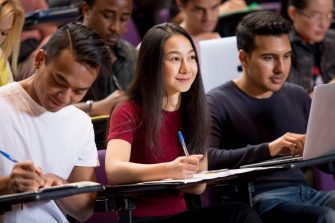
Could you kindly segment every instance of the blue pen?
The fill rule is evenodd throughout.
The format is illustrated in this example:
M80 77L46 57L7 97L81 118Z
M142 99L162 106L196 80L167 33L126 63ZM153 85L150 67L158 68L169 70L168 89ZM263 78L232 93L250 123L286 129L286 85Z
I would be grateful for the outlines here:
M181 131L178 131L179 140L180 140L182 147L186 156L190 156L189 155L185 142L183 135L182 135Z
M1 150L0 149L0 154L1 154L6 158L11 161L15 163L19 162L18 161L12 157L7 153ZM38 172L35 168L35 173L39 175L45 182L46 180L42 175L41 176L39 172L38 174Z
M0 153L5 157L11 161L15 163L19 162L18 161L10 156L9 154L1 150L0 149Z

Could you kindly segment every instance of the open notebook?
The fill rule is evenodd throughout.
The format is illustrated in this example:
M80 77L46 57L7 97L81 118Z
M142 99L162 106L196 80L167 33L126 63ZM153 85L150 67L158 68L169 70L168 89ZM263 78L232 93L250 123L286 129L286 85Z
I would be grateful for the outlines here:
M307 129L304 149L302 157L283 157L274 159L252 164L241 166L241 168L250 167L264 166L275 165L302 160L307 160L333 154L335 153L335 84L323 84L315 87L309 117Z

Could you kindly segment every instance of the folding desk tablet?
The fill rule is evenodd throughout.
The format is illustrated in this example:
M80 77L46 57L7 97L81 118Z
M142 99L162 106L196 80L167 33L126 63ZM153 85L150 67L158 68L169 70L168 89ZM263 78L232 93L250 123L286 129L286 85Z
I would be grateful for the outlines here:
M133 199L137 197L148 196L153 196L157 193L166 192L172 192L181 188L194 184L205 183L209 186L223 185L233 183L237 181L246 183L248 187L248 190L250 205L252 205L251 199L253 191L253 181L258 177L267 173L267 172L293 168L300 168L324 163L332 161L335 161L335 154L332 155L324 156L308 160L294 162L266 167L245 168L239 169L228 169L209 171L197 174L191 179L179 180L172 180L168 179L164 180L112 186L106 186L105 190L98 192L97 201L101 202L105 208L105 211L119 211L119 223L132 223L132 210L136 209Z
M133 199L137 197L150 196L154 196L163 192L170 192L175 193L175 190L194 184L207 183L207 185L216 184L224 184L243 179L248 180L258 174L263 174L268 171L273 171L277 169L282 169L282 167L275 166L277 167L263 167L239 169L233 169L229 170L225 169L221 170L207 171L193 175L193 178L182 180L175 180L169 179L130 184L111 186L106 186L104 191L98 192L97 201L102 202L107 211L119 211L119 223L132 223L132 210L136 209Z
M83 181L81 182L71 183L63 185L46 188L41 189L36 192L26 192L4 195L0 195L0 215L6 211L11 211L11 205L30 202L48 200L54 200L73 195L90 192L96 192L104 190L104 186L98 183L93 182L89 181Z

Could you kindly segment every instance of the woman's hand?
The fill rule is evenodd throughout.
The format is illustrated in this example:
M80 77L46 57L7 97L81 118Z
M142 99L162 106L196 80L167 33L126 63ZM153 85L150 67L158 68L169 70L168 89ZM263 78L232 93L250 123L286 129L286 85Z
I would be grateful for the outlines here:
M191 155L189 156L184 156L176 158L176 159L169 163L170 174L172 179L183 179L192 178L195 173L199 170L200 166L200 162L203 157L203 155Z

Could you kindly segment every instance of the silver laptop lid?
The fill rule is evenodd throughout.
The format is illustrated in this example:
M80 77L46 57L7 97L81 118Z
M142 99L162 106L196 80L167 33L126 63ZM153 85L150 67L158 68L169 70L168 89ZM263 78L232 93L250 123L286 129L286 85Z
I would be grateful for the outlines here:
M239 58L239 53L237 47L237 43L236 36L231 36L233 37L228 37L217 39L201 41L199 42L200 50L200 65L203 81L205 91L207 92L216 87L228 81L235 79L240 76L241 71L241 64Z
M335 84L323 84L315 87L314 90L307 128L305 144L303 155L303 159L305 160L314 158L335 153Z

